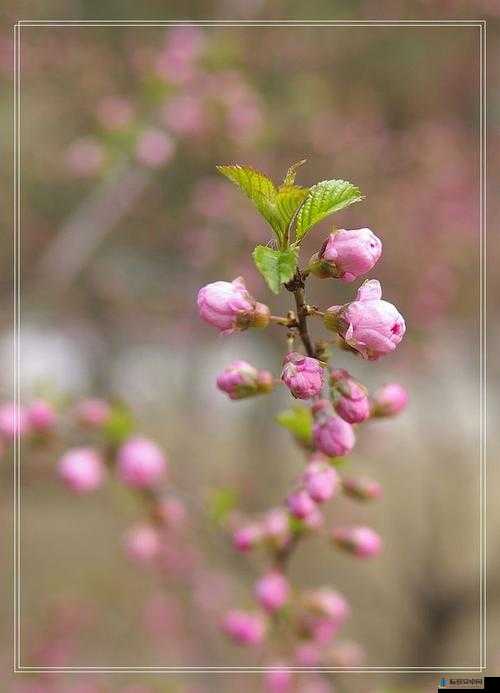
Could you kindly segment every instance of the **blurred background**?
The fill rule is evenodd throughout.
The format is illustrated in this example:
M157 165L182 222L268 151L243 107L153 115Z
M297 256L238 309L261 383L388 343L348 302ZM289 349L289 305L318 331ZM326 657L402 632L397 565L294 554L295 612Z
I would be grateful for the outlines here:
M360 187L367 199L335 216L337 227L370 227L384 240L384 255L373 274L407 319L407 337L395 355L369 365L339 351L333 362L349 369L371 388L396 379L410 391L410 406L400 419L365 426L350 462L353 471L366 472L384 485L384 501L364 508L340 500L332 514L369 524L383 535L386 548L381 558L362 567L313 541L294 556L290 575L302 586L332 584L349 597L354 611L345 633L365 650L364 664L400 667L473 667L479 664L479 29L462 27L232 27L66 27L23 27L21 38L21 242L22 290L21 387L24 401L44 393L60 401L91 394L126 402L138 417L142 432L156 438L169 453L173 480L191 509L187 523L198 547L181 550L165 580L126 561L121 545L123 531L138 517L137 502L111 483L92 497L74 500L60 486L52 473L59 450L22 451L22 657L24 665L120 666L257 664L259 657L226 644L216 624L223 609L247 601L259 567L246 557L236 556L209 512L210 500L220 489L231 489L244 513L260 512L284 498L304 461L273 417L290 403L285 393L234 404L214 389L215 375L236 356L278 373L285 345L279 329L224 340L197 319L195 293L203 283L243 275L251 292L278 313L288 310L288 296L271 297L249 256L255 244L269 241L269 232L248 201L214 170L217 163L247 163L280 180L291 163L307 157L296 181L304 186L326 178L346 178ZM24 677L13 682L5 673L5 690L23 691L250 691L258 688L256 675L221 677ZM6 3L0 45L2 145L11 161L12 25L17 18L142 18L134 2L99 4L83 0L62 3ZM377 18L488 18L491 85L498 84L497 2L383 2L376 6ZM212 2L195 1L180 8L150 2L150 18L301 18L300 3ZM0 282L0 392L3 401L12 398L12 235L3 234ZM435 691L438 675L335 676L336 691ZM500 512L490 510L489 674L500 672L500 561L494 547ZM317 2L314 18L374 18L372 2ZM312 281L310 301L324 307L350 300L356 287L331 281ZM498 93L491 87L489 144L490 176L498 174ZM2 467L2 526L10 528L12 459L5 453ZM12 171L3 166L1 218L6 229L12 226ZM11 668L11 606L2 605L2 670ZM332 224L326 220L309 235L302 258L318 250ZM498 291L498 243L490 239L490 293ZM198 585L183 590L183 575L197 559L204 561ZM5 536L1 582L11 585L10 539ZM491 219L499 209L494 193L489 200ZM494 307L489 338L498 334ZM499 481L495 467L488 472L491 486Z

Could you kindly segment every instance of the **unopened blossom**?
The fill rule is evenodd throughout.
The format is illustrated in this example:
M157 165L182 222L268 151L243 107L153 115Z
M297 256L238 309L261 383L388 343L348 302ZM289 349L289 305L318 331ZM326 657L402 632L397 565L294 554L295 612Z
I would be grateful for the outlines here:
M290 352L285 356L282 374L282 380L295 398L302 399L309 399L320 394L324 379L324 368L318 360L301 354L297 352Z
M233 400L237 400L272 391L274 383L274 379L271 373L266 370L258 370L246 361L240 360L233 362L222 371L217 378L217 385L218 389L228 394L229 398Z
M112 413L111 407L105 400L94 398L88 398L77 403L75 411L77 419L82 424L91 428L100 428L108 422Z
M21 406L17 407L14 402L8 402L0 405L0 436L7 442L12 442L18 433L21 436L29 432L29 419L26 408Z
M370 403L366 389L355 380L352 377L348 372L343 369L336 369L331 372L330 380L332 400L336 412L346 421L351 424L364 422L370 415Z
M382 251L382 244L379 238L368 228L349 230L342 229L331 233L319 252L312 257L309 264L309 268L312 273L321 278L332 277L338 278L346 282L351 282L370 271L380 258Z
M157 556L160 550L161 544L160 538L157 530L150 525L142 524L130 528L126 533L124 539L124 548L127 555L130 559L140 562L146 562L150 561Z
M404 319L392 304L381 299L382 292L380 283L376 280L368 280L358 289L356 301L340 306L333 306L326 311L324 321L326 327L339 333L345 341L348 346L357 351L366 359L375 360L384 355L394 351L403 338L406 328Z
M264 673L264 689L265 693L287 693L293 690L293 675L291 670L285 664L278 662L271 665Z
M266 633L266 622L264 618L261 614L237 610L231 610L226 615L222 623L222 630L237 644L242 645L255 646L261 644L265 637Z
M342 487L345 494L358 500L370 500L380 498L382 494L382 487L377 481L364 477L347 477L342 479Z
M332 531L332 539L336 546L361 558L367 558L376 556L382 551L382 541L379 535L370 527L347 527L337 528Z
M239 277L231 282L219 281L206 285L199 290L197 301L200 317L208 323L214 326L224 335L228 335L236 331L244 330L250 327L265 327L269 324L270 314L269 308L263 304L256 302L246 289L243 277Z
M57 471L58 475L67 488L76 493L82 494L96 490L102 485L105 477L105 468L102 460L98 453L91 448L82 447L68 450L60 459L57 466Z
M311 512L302 520L303 528L312 532L319 530L324 524L324 518L323 514L316 505Z
M351 611L349 604L343 595L339 592L328 587L324 587L309 592L306 596L306 601L308 608L313 610L314 613L327 617L338 624L342 624L349 618Z
M313 433L313 439L315 447L321 452L329 456L342 456L348 454L353 449L355 442L355 436L352 426L342 418L334 414L330 403L326 400L319 400L313 407L314 420Z
M408 401L408 393L404 387L397 383L390 383L383 386L374 393L372 400L372 415L376 417L382 417L393 416L401 412L406 408Z
M267 611L271 613L280 609L288 600L290 593L290 587L288 582L284 575L277 571L271 571L258 580L255 586L255 596L260 605Z
M303 476L304 486L308 494L315 502L320 503L324 502L335 496L340 486L340 478L335 469L326 463L318 462L312 462L307 466Z
M288 495L287 501L287 505L290 512L293 516L299 519L304 519L316 510L315 503L308 493L304 489L300 489Z
M234 548L241 552L246 552L252 549L261 541L263 533L261 527L256 523L252 523L238 528L234 531L232 539Z
M282 547L286 545L291 538L290 520L289 515L284 508L273 508L264 516L262 523L262 529L264 537L274 545L278 547Z
M175 152L175 143L169 135L161 130L155 129L150 129L143 132L139 137L136 144L136 157L139 162L147 167L154 168L158 168L169 162L172 158Z
M118 450L117 459L117 471L119 479L126 485L137 488L149 488L154 486L164 478L167 470L167 463L163 451L152 441L142 437L134 437L125 442Z
M44 434L54 429L57 419L57 415L53 406L47 401L39 399L31 403L26 412L27 417L30 429L37 433Z

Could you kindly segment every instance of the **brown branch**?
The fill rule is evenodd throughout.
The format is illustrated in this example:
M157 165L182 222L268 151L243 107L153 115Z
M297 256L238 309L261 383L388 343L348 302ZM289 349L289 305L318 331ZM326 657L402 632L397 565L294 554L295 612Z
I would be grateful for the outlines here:
M316 352L309 334L307 322L307 318L310 314L310 310L305 301L305 294L304 290L305 286L304 279L299 269L297 269L296 273L292 279L285 286L294 296L296 305L297 315L297 328L306 352L308 356L316 358Z

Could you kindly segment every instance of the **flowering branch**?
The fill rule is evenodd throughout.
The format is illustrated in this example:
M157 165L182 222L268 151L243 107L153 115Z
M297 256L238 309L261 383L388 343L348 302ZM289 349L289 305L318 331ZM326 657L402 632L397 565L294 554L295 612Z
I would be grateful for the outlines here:
M319 507L342 492L352 499L366 501L380 497L382 488L373 480L342 476L337 469L339 459L351 452L355 444L355 427L370 418L395 415L405 407L407 396L402 386L392 383L369 397L366 389L345 370L330 367L325 341L315 342L309 330L308 316L319 317L343 349L373 361L395 350L405 334L405 321L393 305L383 300L379 281L365 280L353 302L323 310L306 304L305 289L308 278L332 278L349 283L370 271L382 255L382 242L369 228L333 231L303 270L299 269L300 244L313 226L327 216L363 198L357 187L342 180L323 181L307 189L295 185L296 164L290 168L282 185L277 187L265 174L244 166L222 166L218 170L239 187L250 199L276 235L277 249L259 244L253 252L254 262L274 294L284 286L294 297L295 309L284 318L272 316L268 307L251 297L241 276L231 282L219 281L199 289L198 306L201 318L226 335L252 328L265 328L272 323L287 327L288 352L284 356L281 380L295 399L311 401L308 407L295 408L279 415L278 422L290 431L309 459L306 467L283 506L272 509L263 516L232 528L234 548L244 553L261 546L269 556L269 567L255 585L254 595L263 613L234 610L227 614L221 627L238 645L258 645L273 632L287 651L287 662L310 665L325 663L357 663L359 649L346 647L336 640L337 633L351 611L344 596L328 587L305 592L292 588L286 575L289 562L300 541L315 532L327 535L335 547L362 559L378 555L383 544L377 532L366 526L338 526L324 533L324 515ZM271 392L277 381L269 371L262 371L242 360L231 363L217 378L217 387L234 400ZM267 672L266 684L269 691L288 691L292 676L284 661ZM295 336L299 336L305 355L294 350ZM229 526L237 521L230 516Z

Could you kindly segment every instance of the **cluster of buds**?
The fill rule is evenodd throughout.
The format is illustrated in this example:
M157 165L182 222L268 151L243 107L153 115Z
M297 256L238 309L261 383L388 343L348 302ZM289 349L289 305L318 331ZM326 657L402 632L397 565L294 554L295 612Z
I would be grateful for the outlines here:
M382 538L370 527L351 525L327 529L323 505L336 499L341 492L350 499L365 501L379 498L383 491L377 482L365 477L344 476L339 467L339 460L352 452L355 446L358 426L371 419L392 416L406 408L407 394L403 387L394 383L382 387L371 396L366 388L346 370L332 367L326 341L314 342L309 333L308 318L321 318L325 329L335 332L334 345L370 361L394 352L406 332L405 321L395 306L383 299L380 282L371 278L361 285L353 301L322 310L305 302L305 282L309 276L352 282L372 270L382 255L382 242L369 228L342 230L331 233L303 270L296 267L295 274L286 280L284 287L294 295L296 307L284 316L272 316L270 309L250 296L241 277L230 282L217 281L200 289L198 299L200 317L226 335L253 327L267 327L273 324L285 326L287 347L279 379L244 362L234 362L217 377L217 386L233 400L268 392L281 381L295 399L307 401L308 417L301 420L301 444L309 453L306 466L282 506L261 517L240 524L233 532L233 546L241 552L263 549L271 564L254 585L254 596L260 611L230 611L223 620L223 631L239 645L257 645L272 638L274 626L280 632L284 622L277 614L286 609L286 621L294 647L289 653L290 663L314 665L323 662L341 661L342 645L336 641L337 634L351 612L347 601L338 591L328 588L304 592L292 587L286 575L287 561L299 542L312 533L325 534L332 546L357 558L376 557L382 550ZM291 674L282 661L282 667L271 670L266 678L269 690L289 691L292 685ZM274 291L276 279L267 277L274 264L259 264L259 257L282 252L259 248L255 262ZM311 421L309 430L303 430L306 420ZM303 352L296 345L301 340ZM249 168L246 175L255 175Z

